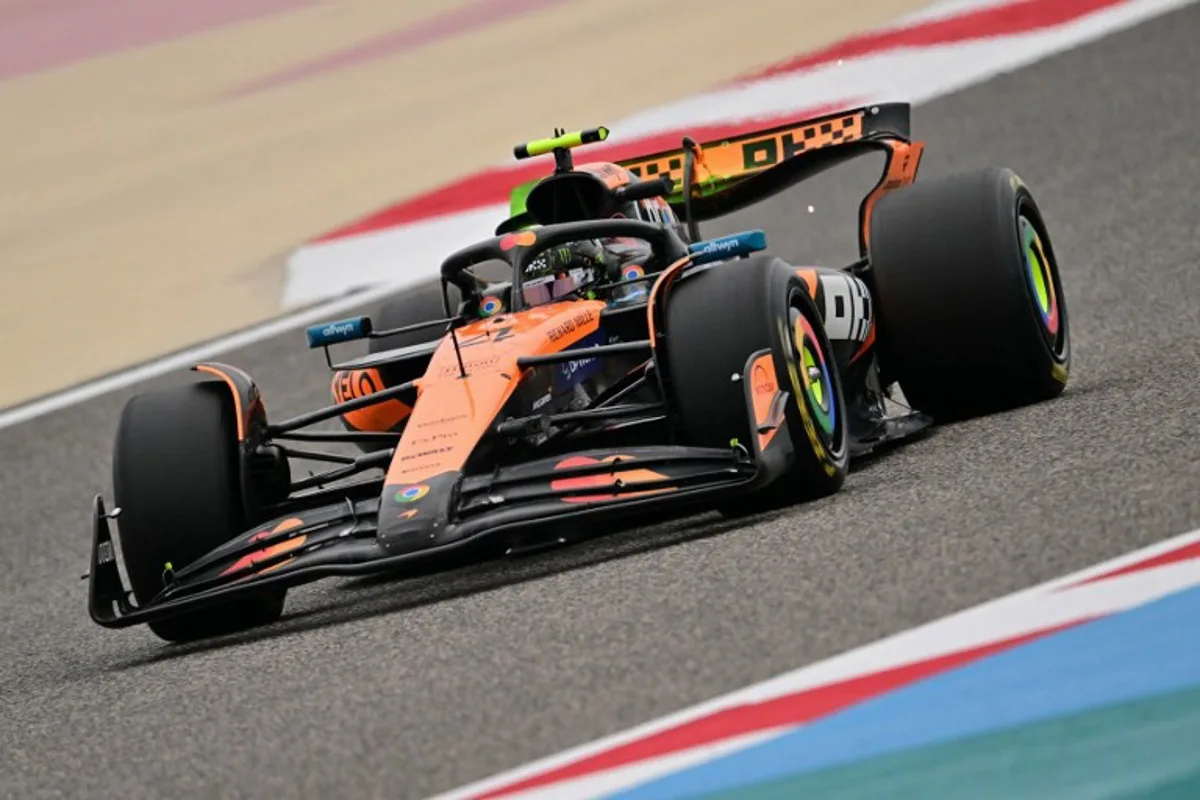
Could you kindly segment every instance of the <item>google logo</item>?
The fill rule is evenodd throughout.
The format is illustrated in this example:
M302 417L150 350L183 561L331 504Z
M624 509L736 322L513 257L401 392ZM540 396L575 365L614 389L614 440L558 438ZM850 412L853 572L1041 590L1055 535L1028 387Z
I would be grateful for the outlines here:
M396 501L402 503L410 503L419 500L428 494L430 488L426 485L409 486L397 492L395 496Z

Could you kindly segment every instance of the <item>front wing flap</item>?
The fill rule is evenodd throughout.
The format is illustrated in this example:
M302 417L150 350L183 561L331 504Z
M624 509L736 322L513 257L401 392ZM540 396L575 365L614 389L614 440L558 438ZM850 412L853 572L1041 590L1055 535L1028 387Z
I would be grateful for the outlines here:
M731 442L728 449L666 445L592 450L539 459L458 478L449 512L449 524L434 537L415 537L400 547L382 544L376 534L381 504L380 497L336 503L287 515L240 535L176 572L165 565L163 590L143 606L136 605L120 574L110 523L119 514L107 512L101 495L94 498L88 606L92 620L105 627L117 628L166 618L272 588L284 588L331 576L352 576L392 571L414 564L429 564L477 545L527 539L531 531L556 530L587 519L627 517L659 508L703 504L759 489L784 474L794 459L784 417L775 411L787 402L788 392L779 389L771 403L755 405L750 381L743 382L754 435L749 443ZM757 352L747 363L747 373L754 361L770 355Z

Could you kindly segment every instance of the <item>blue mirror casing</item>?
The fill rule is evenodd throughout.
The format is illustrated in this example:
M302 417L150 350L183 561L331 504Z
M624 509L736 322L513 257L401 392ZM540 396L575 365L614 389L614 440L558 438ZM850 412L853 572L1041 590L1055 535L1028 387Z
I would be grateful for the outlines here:
M694 243L689 245L693 264L704 264L746 256L766 249L767 245L766 236L764 230L752 230Z
M305 329L309 347L313 349L366 338L371 332L370 317L363 316L335 321L318 323Z

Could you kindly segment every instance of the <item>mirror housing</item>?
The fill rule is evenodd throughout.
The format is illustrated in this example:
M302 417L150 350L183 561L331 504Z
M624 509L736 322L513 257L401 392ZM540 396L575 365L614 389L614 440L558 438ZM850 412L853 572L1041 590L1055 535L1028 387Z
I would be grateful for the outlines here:
M340 343L368 338L372 331L371 319L367 315L330 322L318 323L306 329L306 336L310 349L314 349Z
M693 243L688 246L692 259L692 263L698 265L736 258L744 258L755 252L763 251L768 247L764 230L749 230L730 235Z

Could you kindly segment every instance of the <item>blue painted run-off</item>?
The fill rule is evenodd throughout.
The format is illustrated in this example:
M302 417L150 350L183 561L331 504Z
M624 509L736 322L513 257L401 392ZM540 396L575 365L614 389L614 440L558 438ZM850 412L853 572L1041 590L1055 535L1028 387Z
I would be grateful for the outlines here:
M764 743L612 796L621 800L664 800L725 791L911 749L927 746L1200 685L1200 645L1193 634L1200 616L1200 588L1196 588L1026 644L874 699Z

